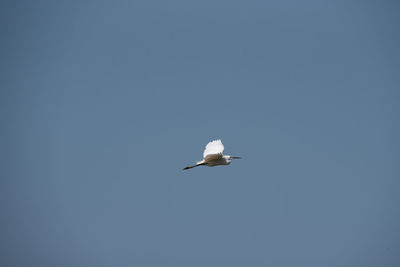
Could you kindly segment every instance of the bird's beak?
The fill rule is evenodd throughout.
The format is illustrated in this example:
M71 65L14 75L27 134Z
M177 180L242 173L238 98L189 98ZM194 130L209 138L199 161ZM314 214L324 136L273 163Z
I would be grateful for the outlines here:
M230 158L235 159L241 159L241 157L233 156Z

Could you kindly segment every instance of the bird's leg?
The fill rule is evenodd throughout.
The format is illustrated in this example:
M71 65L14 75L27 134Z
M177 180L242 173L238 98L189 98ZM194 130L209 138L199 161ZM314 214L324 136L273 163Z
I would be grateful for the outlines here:
M183 169L184 170L190 169L198 166L204 165L208 164L205 162L203 163L197 164L192 166L188 166Z
M183 169L184 170L185 170L196 167L198 165L194 165L192 166L188 166Z

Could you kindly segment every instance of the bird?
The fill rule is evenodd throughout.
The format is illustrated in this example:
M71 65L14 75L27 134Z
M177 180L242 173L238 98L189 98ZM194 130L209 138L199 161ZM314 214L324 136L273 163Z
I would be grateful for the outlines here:
M232 159L240 159L241 157L227 155L223 155L222 153L224 149L224 145L223 145L221 140L217 139L212 141L207 144L203 153L203 160L199 161L194 165L185 167L183 170L185 170L193 168L199 166L206 166L211 167L221 165L228 165L231 163Z

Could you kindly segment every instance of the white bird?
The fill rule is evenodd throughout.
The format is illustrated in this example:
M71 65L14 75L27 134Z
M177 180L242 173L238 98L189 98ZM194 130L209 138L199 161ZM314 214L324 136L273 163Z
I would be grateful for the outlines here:
M203 153L203 160L197 162L196 165L190 166L185 167L184 170L192 168L199 166L204 165L211 167L219 165L228 165L230 164L232 159L240 159L240 157L236 157L228 155L223 155L222 153L224 149L224 147L221 141L222 140L216 140L212 141L207 144Z

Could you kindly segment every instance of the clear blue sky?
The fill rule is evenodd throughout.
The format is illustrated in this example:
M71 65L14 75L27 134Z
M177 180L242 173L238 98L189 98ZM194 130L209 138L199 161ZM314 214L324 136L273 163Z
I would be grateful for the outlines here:
M200 266L400 266L400 144L399 109L400 93L400 5L395 1L2 1L0 5L0 121L0 175L0 266L169 266L173 267ZM202 167L182 172L183 167L200 159L206 142L217 138L223 139L226 153L243 157L227 167Z

